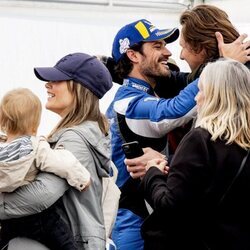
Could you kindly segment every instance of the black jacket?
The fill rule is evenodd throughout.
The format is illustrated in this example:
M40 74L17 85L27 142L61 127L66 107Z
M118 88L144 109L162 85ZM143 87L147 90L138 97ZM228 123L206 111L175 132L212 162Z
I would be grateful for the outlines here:
M189 132L184 138L177 150L172 161L168 178L164 175L155 167L150 168L142 181L141 185L145 198L154 209L154 212L144 222L142 228L142 234L145 241L145 250L157 250L190 249L194 250L211 249L243 250L250 249L250 218L249 214L250 208L250 159L247 160L247 164L236 182L222 204L218 207L218 202L234 177L247 151L234 144L227 145L222 141L213 142L209 133L202 128L196 128Z

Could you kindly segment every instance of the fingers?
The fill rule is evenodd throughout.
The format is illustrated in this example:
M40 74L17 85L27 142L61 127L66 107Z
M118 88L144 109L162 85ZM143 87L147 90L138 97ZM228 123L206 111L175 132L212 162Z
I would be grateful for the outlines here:
M144 172L145 171L145 167L143 166L139 166L127 165L127 171L130 172Z
M164 166L168 163L167 162L166 160L161 158L156 158L158 159L153 159L147 162L147 166L156 166L157 165Z
M146 173L145 166L139 166L127 165L127 171L130 173L131 177L135 179L143 177L145 174Z
M247 37L249 35L245 34L241 34L235 41L235 43L239 43L239 44L243 43L243 42Z
M165 167L167 162L166 161L166 160L159 158L158 159L154 159L150 161L149 160L146 166L146 171L148 171L148 169L152 167L156 167L157 168L163 172L164 172Z
M219 47L224 44L224 39L221 33L219 32L215 32L215 34L218 44Z
M165 175L166 173L166 176L169 172L169 167L167 166L165 166L164 171L163 171Z
M165 161L166 157L166 156L156 151L151 148L144 148L143 151L144 151L144 155L141 156L133 159L125 159L125 161L124 161L126 165L144 165L144 167L147 163L149 161L156 158L164 159Z
M222 56L223 56L223 52L221 51L224 45L225 45L223 36L222 35L220 32L215 32L215 35L218 43L219 55Z
M134 179L142 178L145 174L146 173L142 174L141 172L130 172L130 176Z
M238 46L240 50L238 53L238 61L243 62L241 63L245 63L249 61L250 59L250 41L246 41L246 42L239 44Z
M142 157L138 157L138 158L131 159L127 159L127 157L124 161L125 165L129 165L133 166L138 165L145 165L143 163L144 161L140 158Z
M163 160L158 158L159 159L153 159L147 162L148 167L149 166L152 166L160 164Z
M159 165L165 168L165 167L167 163L166 161L162 161L158 163Z
M224 39L221 33L219 32L215 32L216 40L217 38L218 45L223 45L224 43ZM246 39L248 35L244 33L240 35L234 42L235 43L242 44L245 39Z
M135 166L127 165L127 170L130 174L130 175L133 179L142 178L143 178L147 171L150 167L156 167L160 170L165 174L168 174L169 170L169 168L170 167L166 166L167 162L166 160L160 159L154 159L150 161L149 161L146 167L144 166Z
M247 51L249 55L250 45L250 41L247 41L243 43L245 49L247 50Z
M243 41L246 39L247 35L248 34L243 34L239 36L236 40L230 43L226 44L225 45L224 40L222 35L220 32L216 32L215 35L218 42L218 47L220 56L233 59L242 63L247 63L245 62L249 61L250 51L250 41Z
M135 166L131 167L127 166L127 170L129 171L130 175L133 179L142 178L146 173L146 172L145 168L141 169L143 168L136 168Z

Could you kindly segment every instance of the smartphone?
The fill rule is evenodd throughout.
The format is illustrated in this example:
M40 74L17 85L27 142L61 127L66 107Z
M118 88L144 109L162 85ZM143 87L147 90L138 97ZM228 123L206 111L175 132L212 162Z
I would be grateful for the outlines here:
M122 144L122 148L127 159L130 159L138 157L143 155L144 153L138 141L134 141L130 142Z

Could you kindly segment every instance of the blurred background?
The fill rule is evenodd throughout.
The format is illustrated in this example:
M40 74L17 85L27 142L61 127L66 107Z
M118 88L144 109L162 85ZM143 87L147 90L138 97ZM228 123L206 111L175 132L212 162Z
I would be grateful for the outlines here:
M44 86L44 82L39 81L33 74L33 67L53 66L61 57L67 54L77 52L83 52L95 55L105 55L110 56L113 38L118 30L124 25L135 20L143 18L150 20L154 25L161 29L175 27L179 27L179 16L186 9L201 3L216 5L227 12L232 22L240 33L246 33L250 36L250 0L222 0L218 1L208 0L91 0L37 0L33 1L29 0L24 1L20 0L0 0L0 53L1 57L0 62L0 74L1 78L0 91L0 98L10 89L18 87L25 87L29 88L39 96L44 106L47 98L47 94ZM42 121L40 126L39 133L44 135L48 134L58 121L59 117L47 110L43 110ZM178 41L171 44L167 45L173 55L172 57L180 67L182 71L189 71L188 65L179 59L180 48ZM101 109L104 113L118 86L114 83L114 87L101 99Z

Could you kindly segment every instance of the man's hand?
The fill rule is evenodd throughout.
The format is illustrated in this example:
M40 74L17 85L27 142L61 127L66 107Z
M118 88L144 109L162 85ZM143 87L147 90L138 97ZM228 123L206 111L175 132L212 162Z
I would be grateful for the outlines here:
M230 58L236 60L245 64L248 61L250 61L250 41L248 41L242 42L246 39L247 35L245 34L240 35L234 42L227 44L224 43L224 39L221 33L220 32L216 32L215 35L218 43L218 47L220 55L221 56L226 58Z
M144 148L143 151L144 151L144 155L141 156L133 159L125 159L125 161L124 161L127 166L127 170L130 174L132 178L136 179L137 178L141 178L145 175L146 171L146 166L148 162L149 161L153 159L163 159L166 163L166 156L150 148Z

